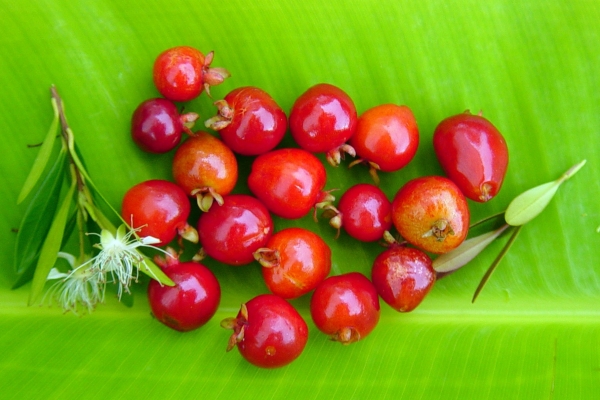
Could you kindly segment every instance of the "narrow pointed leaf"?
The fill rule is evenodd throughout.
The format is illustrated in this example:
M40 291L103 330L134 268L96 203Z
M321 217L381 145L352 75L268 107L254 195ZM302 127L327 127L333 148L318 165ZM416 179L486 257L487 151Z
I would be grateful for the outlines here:
M44 240L51 225L53 216L59 203L59 197L67 166L66 159L66 151L61 151L50 170L39 187L31 201L21 221L18 232L15 246L14 257L14 269L17 275L21 275L14 287L17 287L24 283L22 277L31 276L39 255Z
M73 197L76 187L75 183L73 183L63 200L55 216L49 231L45 239L42 247L33 278L28 304L31 305L37 302L43 291L49 273L56 261L62 242L69 214L70 208L73 203Z
M505 214L505 219L508 224L514 226L521 226L528 222L540 214L546 207L552 199L559 187L560 183L553 181L535 187L524 192L513 200L509 205Z
M505 213L505 219L508 224L514 226L521 226L535 218L545 209L556 193L561 184L574 175L586 164L586 159L569 168L561 177L554 181L537 186L524 192L512 200Z
M498 229L469 239L465 241L455 249L449 252L442 254L433 261L433 266L437 273L445 273L453 271L464 266L472 260L491 243L507 229L509 225L505 225Z
M52 101L54 112L54 116L48 132L41 145L37 156L21 190L17 200L17 204L20 204L30 193L38 182L44 171L50 159L53 147L58 131L58 123L59 121L56 103Z

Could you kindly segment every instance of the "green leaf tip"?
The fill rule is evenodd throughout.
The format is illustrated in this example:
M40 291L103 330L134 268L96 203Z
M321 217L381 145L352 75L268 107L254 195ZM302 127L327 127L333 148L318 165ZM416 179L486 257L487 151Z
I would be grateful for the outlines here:
M51 101L54 113L50 128L41 145L39 152L20 192L17 199L17 204L20 204L30 193L33 189L35 187L47 166L50 159L54 142L57 136L58 125L59 121L59 115L58 106L56 101L53 97Z
M545 209L556 193L561 184L578 172L585 164L586 159L573 166L559 177L557 180L545 183L530 189L524 192L512 200L505 213L505 220L509 225L516 226L522 226L536 217Z

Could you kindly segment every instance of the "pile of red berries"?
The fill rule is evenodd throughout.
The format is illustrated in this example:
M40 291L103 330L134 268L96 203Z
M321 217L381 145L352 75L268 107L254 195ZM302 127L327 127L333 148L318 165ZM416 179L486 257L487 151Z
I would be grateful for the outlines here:
M160 54L154 64L154 83L163 97L142 102L132 115L132 139L145 151L160 153L176 149L172 163L173 181L151 180L137 184L124 195L121 215L142 236L153 236L166 246L177 237L202 245L194 261L179 261L177 253L158 262L175 284L172 288L151 280L147 291L154 316L165 325L184 332L205 324L215 313L220 300L220 285L210 270L199 262L204 255L228 265L240 266L259 261L269 294L263 294L244 303L236 317L224 320L220 325L233 330L227 349L237 346L241 354L253 364L268 368L286 365L300 355L308 339L307 323L287 300L311 294L310 313L316 327L337 342L348 344L365 338L377 325L380 313L379 297L399 312L409 312L419 305L437 280L431 257L457 248L467 237L470 218L467 198L481 203L492 199L500 189L508 163L507 145L498 130L482 116L466 112L444 119L434 131L434 150L447 176L417 177L402 186L391 202L378 186L378 171L389 173L403 168L413 159L419 144L419 130L410 107L391 104L378 105L359 115L351 98L339 87L323 83L311 87L297 98L288 116L266 92L256 87L237 88L215 103L218 112L204 124L219 134L191 130L199 114L180 114L174 102L189 101L230 76L228 70L210 67L214 53L206 55L190 47L174 47ZM357 271L331 277L331 250L327 243L312 231L298 227L274 231L272 216L289 219L298 219L321 208L333 227L360 241L372 242L384 239L388 246L373 262L371 280ZM315 153L323 153L330 164L338 166L346 154L356 158L349 165L367 164L376 183L361 183L346 189L335 206L332 194L324 189L327 180L326 169ZM231 194L238 181L237 155L254 156L247 183L252 194ZM203 212L194 228L188 222L191 197ZM299 147L278 148L288 129ZM403 241L394 240L389 232L394 227ZM189 135L180 146L182 133Z

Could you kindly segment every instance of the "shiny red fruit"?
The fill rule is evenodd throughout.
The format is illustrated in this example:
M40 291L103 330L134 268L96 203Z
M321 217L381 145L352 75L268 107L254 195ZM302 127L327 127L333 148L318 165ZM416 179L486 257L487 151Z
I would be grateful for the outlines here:
M148 180L135 185L126 192L122 201L121 216L133 229L138 229L137 233L141 237L151 236L160 240L159 246L166 245L178 235L193 242L198 242L198 235L195 229L188 224L187 220L190 213L190 202L185 192L177 185L171 182L163 180Z
M326 182L326 171L321 161L312 154L302 149L287 148L275 150L261 155L254 160L248 179L248 186L252 193L263 202L272 213L283 218L294 219L307 215L311 209L328 196L323 190Z
M224 196L224 205L217 207L212 207L200 216L198 223L199 240L205 253L216 260L226 264L235 266L244 265L254 261L253 253L266 245L273 232L273 221L266 207L257 199L251 196L242 194Z
M304 349L308 339L308 326L301 316L292 305L280 297L272 294L261 294L242 305L237 317L223 320L221 326L228 329L234 329L227 348L229 352L236 344L241 355L253 365L264 368L275 368L285 366L298 358Z
M414 157L418 148L419 140L419 132L415 117L410 108L404 105L399 106L394 104L384 104L370 108L359 117L356 131L349 142L356 152L361 161L369 163L373 171L380 170L386 172L396 171L407 165Z
M153 98L145 101L138 105L132 116L131 127L131 132L132 138L137 145L145 151L153 153L164 153L170 151L178 145L182 136L182 132L186 129L184 124L193 122L197 119L198 115L194 113L180 115L176 107L171 101L161 98Z
M172 165L172 169L175 182L190 196L196 197L200 210L207 211L212 204L213 199L222 204L222 197L230 193L237 183L238 173L238 165L234 154L222 141L206 132L199 131L182 143L175 153Z
M272 236L264 248L259 249L255 254L255 258L261 263L263 276L268 289L273 293L287 299L297 298L311 291L324 279L329 275L331 268L331 251L327 243L316 234L303 228L292 227L279 231Z
M222 82L225 78L229 77L229 72L223 68L210 68L214 55L212 51L205 56L202 52L192 47L186 46L178 46L166 50L160 54L156 59L153 67L153 79L156 87L161 94L166 98L170 100L179 102L191 100L199 96L203 90L209 90L210 85L216 85Z
M415 246L425 251L438 254L447 252L457 247L465 240L468 232L470 216L467 200L459 188L450 180L444 177L434 176L427 176L414 179L406 183L397 193L392 202L392 218L394 226L404 239Z
M357 112L353 100L341 89L331 84L321 83L311 87L297 98L291 109L289 120L291 135L301 148L314 153L328 153L328 159L334 164L339 161L340 156L335 154L340 152L341 148L355 132L357 121Z
M215 102L219 110L217 116L206 121L206 126L218 131L224 143L232 149L237 154L253 156L265 153L276 147L282 140L287 129L287 118L284 112L268 93L256 87L243 87L232 90L223 100Z
M446 118L436 127L433 137L434 150L441 165L446 174L463 192L469 199L479 202L486 202L496 196L502 185L508 165L508 149L504 138L494 125L481 115L473 115L467 112Z
M372 271L372 281L382 299L393 308L400 312L409 312L416 308L422 301L432 288L436 279L436 274L433 268L431 258L423 252L417 249L398 245L393 245L378 255L373 264Z
M151 280L148 286L148 298L152 313L158 321L171 328L180 331L189 331L200 327L208 322L216 312L220 302L221 294L219 282L211 271L203 265L195 262L180 262L175 259L167 258L163 267L163 271L174 282L175 286L162 285L157 281Z
M334 215L329 222L332 226L338 229L342 228L352 237L358 240L366 242L370 242L382 239L384 232L390 229L392 225L391 210L391 203L383 191L373 184L361 183L353 186L346 191L340 198L337 208L329 207L330 210L334 210Z
M311 316L318 329L331 337L331 339L345 344L349 344L365 338L375 327L379 321L380 313L379 297L375 288L369 279L357 271L327 278L318 285L311 298L310 307Z

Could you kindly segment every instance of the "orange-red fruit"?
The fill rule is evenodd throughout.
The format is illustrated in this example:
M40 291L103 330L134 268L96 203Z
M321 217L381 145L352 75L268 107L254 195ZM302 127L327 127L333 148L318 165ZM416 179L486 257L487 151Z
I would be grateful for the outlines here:
M255 254L255 258L263 265L262 271L265 282L270 291L275 294L287 299L297 298L311 291L322 281L327 277L331 269L331 251L327 243L314 232L298 227L290 227L282 230L274 234L263 249L259 249Z
M392 203L392 220L397 230L406 241L425 251L437 254L445 253L459 246L466 238L469 226L470 215L466 198L457 185L447 178L438 176L427 176L414 179L406 183L396 194Z
M215 197L224 196L232 191L237 181L238 175L238 165L234 154L222 141L206 132L199 131L182 143L175 153L172 166L173 175L176 183L183 188L186 193L191 196L210 195Z
M153 77L155 85L161 94L168 99L174 101L187 101L196 98L203 90L202 70L205 62L205 57L203 53L193 47L185 46L179 46L165 50L159 55L155 61L153 68Z
M359 118L356 130L349 143L355 150L358 157L363 160L377 165L376 169L386 172L396 171L407 165L413 158L418 148L419 140L419 133L416 120L410 108L404 105L382 104L365 111Z
M446 174L463 192L469 199L479 202L486 202L493 198L500 190L508 165L508 148L502 135L494 125L485 118L479 115L473 115L467 112L452 116L443 120L435 129L433 139L434 150L440 163Z

